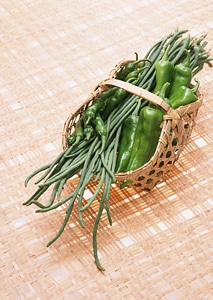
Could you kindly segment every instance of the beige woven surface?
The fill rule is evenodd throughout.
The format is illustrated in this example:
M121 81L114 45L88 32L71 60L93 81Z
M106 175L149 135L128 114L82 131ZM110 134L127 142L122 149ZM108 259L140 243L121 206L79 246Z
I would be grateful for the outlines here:
M198 76L201 83L201 91L204 95L204 103L199 112L197 123L191 138L191 142L184 151L175 167L166 177L166 181L148 193L143 192L139 194L133 189L120 191L113 187L110 201L113 225L110 229L104 213L99 232L99 250L102 263L107 270L103 273L98 272L93 261L91 235L97 204L85 213L86 228L82 229L78 224L75 209L69 226L59 240L48 249L44 246L53 237L61 224L65 211L64 209L45 214L35 214L34 207L21 206L36 188L32 183L26 190L23 184L25 178L32 170L54 159L61 149L61 133L64 122L71 111L75 111L84 101L96 84L105 78L114 65L124 57L130 59L134 58L134 52L144 55L151 45L176 27L189 29L191 34L208 33L209 48L213 49L213 0L205 1L205 5L199 1L164 1L128 1L77 1L1 0L0 4L1 34L1 77L0 174L1 189L0 206L0 283L0 299L42 299L149 299L177 300L188 299L213 299L213 233L212 222L213 192L212 135L213 121L213 77L211 69L205 68Z

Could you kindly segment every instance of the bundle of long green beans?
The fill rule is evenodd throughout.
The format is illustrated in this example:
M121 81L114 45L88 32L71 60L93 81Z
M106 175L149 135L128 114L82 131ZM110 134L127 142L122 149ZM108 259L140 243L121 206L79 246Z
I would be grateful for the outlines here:
M38 186L37 191L23 204L28 206L34 203L38 208L37 213L43 213L57 208L67 203L66 215L62 224L57 234L46 246L50 246L63 232L69 220L75 203L77 202L77 207L79 222L82 227L84 227L84 222L82 212L89 208L93 201L99 199L99 209L95 221L93 231L93 251L96 265L100 270L104 270L99 260L97 249L97 236L98 226L104 209L106 210L110 226L112 222L109 201L111 184L116 182L115 175L116 156L118 148L121 131L124 120L133 112L137 104L135 95L128 95L109 115L105 123L107 130L107 136L104 150L101 153L102 145L101 140L99 136L95 135L88 140L83 139L77 144L72 145L59 154L54 161L37 169L25 179L25 187L36 174L43 172L42 176L35 182ZM176 29L174 32L158 42L149 50L141 66L143 69L139 76L137 85L149 91L153 91L155 84L155 71L154 64L162 58L163 50L170 44L169 60L175 64L183 61L186 57L186 48L190 54L190 65L194 77L203 67L205 63L211 66L211 62L210 54L206 49L207 42L205 35L198 37L191 37L187 34L187 30L180 30ZM65 182L80 173L77 185L73 191L62 199L61 195ZM89 184L94 181L96 188L91 198L85 204L84 194ZM52 190L51 195L48 203L44 204L38 200L51 186ZM141 100L141 107L147 105L147 101Z

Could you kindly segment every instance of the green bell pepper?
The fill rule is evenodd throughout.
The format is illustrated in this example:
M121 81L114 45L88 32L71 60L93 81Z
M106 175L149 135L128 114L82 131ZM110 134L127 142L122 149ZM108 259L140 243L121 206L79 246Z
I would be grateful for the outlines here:
M128 165L128 171L137 169L146 163L153 155L156 149L161 130L160 126L163 120L163 113L161 110L153 108L147 106L142 108L139 114L139 120L135 135L135 138L131 153L130 158Z
M163 113L160 109L156 109L148 106L144 106L140 111L139 115L139 119L136 130L135 135L134 141L131 152L129 162L127 167L127 171L135 170L139 168L149 161L154 154L157 146L161 131L161 127L160 126L163 120ZM131 180L125 180L120 186L121 189L131 183Z
M157 61L154 65L156 72L156 85L154 89L154 93L156 94L161 91L162 88L165 83L168 82L171 84L174 74L174 67L173 63L169 61L168 56L168 52L170 48L170 46L168 46L161 60ZM166 92L166 96L168 96L170 92L170 87L169 87Z
M191 88L184 86L180 86L168 99L171 106L174 109L178 108L178 107L186 105L194 102L197 100L197 96L196 94L198 90L200 84L199 81L196 81L196 85L192 88Z
M139 111L141 104L141 97L136 100L138 103L132 114L124 120L121 137L119 145L118 156L117 156L115 172L118 173L122 172L126 172L129 161L130 156L134 141L135 134L139 118L138 113L139 115Z
M180 86L184 86L189 87L192 77L192 71L190 67L190 54L186 49L186 53L187 55L186 60L182 63L177 64L174 68L174 76L173 80L171 84L170 95L172 95Z

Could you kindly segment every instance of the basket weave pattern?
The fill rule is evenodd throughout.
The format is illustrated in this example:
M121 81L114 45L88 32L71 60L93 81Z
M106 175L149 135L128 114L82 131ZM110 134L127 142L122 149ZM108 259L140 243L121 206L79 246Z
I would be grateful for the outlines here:
M118 184L122 183L125 180L130 180L133 182L129 185L141 189L151 190L157 184L162 181L165 175L173 166L178 159L182 151L187 144L191 135L191 133L194 127L199 108L202 104L202 96L198 90L198 100L191 104L179 107L178 109L174 110L162 99L156 95L137 86L115 79L116 75L119 71L122 65L126 65L129 61L122 61L116 65L114 69L110 72L110 77L99 84L89 96L82 106L74 113L69 116L65 122L62 134L62 145L65 150L68 146L67 141L67 137L75 131L75 125L85 109L92 104L95 97L99 95L108 89L108 85L120 87L125 89L131 93L149 101L154 104L164 109L166 112L164 119L161 125L162 129L158 144L154 154L148 162L136 170L124 173L115 174L116 179Z

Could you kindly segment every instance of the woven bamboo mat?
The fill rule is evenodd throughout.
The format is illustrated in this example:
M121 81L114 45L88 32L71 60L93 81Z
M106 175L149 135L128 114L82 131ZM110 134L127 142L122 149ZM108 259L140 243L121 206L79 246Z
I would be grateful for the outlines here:
M1 190L0 205L0 299L13 300L34 299L38 300L55 299L127 299L200 300L213 298L213 214L213 157L212 153L213 133L213 77L211 69L205 67L199 75L204 99L190 143L181 156L178 162L162 183L151 192L139 192L132 189L120 191L114 186L110 201L113 226L109 227L105 213L100 226L98 242L101 261L107 270L103 273L98 271L93 260L91 234L97 206L95 205L84 215L86 226L83 230L78 224L75 210L67 228L59 240L48 249L46 245L60 227L65 213L64 209L45 214L35 214L35 207L26 207L22 205L36 189L32 183L26 190L23 183L26 176L33 170L53 160L61 150L61 133L64 122L71 111L75 111L86 98L100 80L104 80L113 66L123 58L133 59L136 51L142 57L153 44L177 27L189 30L192 35L208 34L209 48L213 50L213 1L208 0L203 3L197 0L185 1L180 0L172 1L161 0L143 1L128 0L118 1L105 0L97 1L79 1L1 0L0 5L1 32L1 74L0 177ZM72 181L65 189L76 183Z

